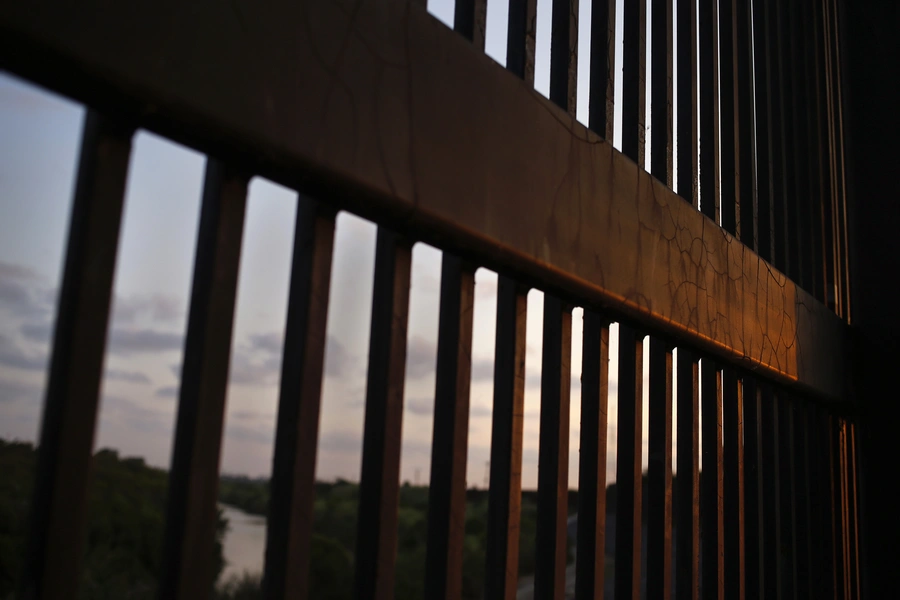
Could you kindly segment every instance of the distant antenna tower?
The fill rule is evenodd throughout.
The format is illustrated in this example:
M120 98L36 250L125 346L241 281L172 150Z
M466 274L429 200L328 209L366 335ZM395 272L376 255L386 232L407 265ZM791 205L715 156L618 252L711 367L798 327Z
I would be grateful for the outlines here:
M489 488L490 470L490 461L486 461L485 464L484 486L485 490Z
M419 487L420 481L420 477L421 469L416 467L415 472L415 485Z

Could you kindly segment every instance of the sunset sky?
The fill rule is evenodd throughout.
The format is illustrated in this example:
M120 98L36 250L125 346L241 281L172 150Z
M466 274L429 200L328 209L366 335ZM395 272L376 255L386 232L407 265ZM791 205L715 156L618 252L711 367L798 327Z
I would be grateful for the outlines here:
M143 456L152 465L169 467L205 156L142 131L134 139L114 288L114 295L95 447L116 447L122 454ZM37 438L77 157L84 107L0 72L0 437L33 441ZM221 471L265 477L270 472L297 193L257 177L250 185L233 340ZM331 289L317 477L359 479L375 240L375 225L343 212L338 218ZM440 279L440 251L418 243L413 254L401 479L426 484L429 476ZM483 269L477 272L469 445L468 485L484 486L490 440L497 275ZM542 293L530 292L527 340L524 488L536 487L539 420ZM581 309L573 314L570 485L577 486L581 353ZM580 2L578 120L587 123L590 2ZM536 89L546 95L549 84L550 1L538 1ZM506 2L488 1L487 54L502 64L506 60ZM616 337L612 335L609 478L614 478ZM452 26L453 1L429 2L429 11ZM615 146L620 146L620 113L617 101ZM618 74L622 52L616 52Z

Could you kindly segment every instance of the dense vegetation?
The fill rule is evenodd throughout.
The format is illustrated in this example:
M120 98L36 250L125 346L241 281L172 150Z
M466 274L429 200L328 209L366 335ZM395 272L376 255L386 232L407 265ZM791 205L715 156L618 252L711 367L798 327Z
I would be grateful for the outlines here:
M154 598L160 567L167 478L167 472L147 466L141 458L120 458L116 451L106 449L95 453L89 503L89 526L79 598L87 600L130 598L138 600ZM359 485L340 480L317 483L310 571L311 598L334 600L352 597ZM0 600L12 598L23 563L36 454L32 444L0 441L0 555ZM404 485L400 489L395 583L397 600L423 598L428 506L428 487ZM488 498L486 490L468 489L463 556L463 598L480 599L483 590ZM255 515L267 515L270 489L266 480L223 476L219 488L219 501ZM524 491L522 497L520 532L520 576L534 573L537 500L535 491ZM249 600L260 597L260 574L250 574L220 583L215 595L217 600ZM214 551L216 581L223 568L222 541L228 524L220 514ZM615 511L615 485L607 490L608 510ZM568 502L569 515L577 511L577 494L570 491Z
M79 597L85 600L156 599L156 583L159 577L167 479L167 472L147 466L141 458L119 458L117 451L105 449L95 453L90 491L88 532ZM31 444L0 440L0 576L0 599L11 598L15 591L24 561L36 452ZM216 580L223 567L222 544L226 523L220 514L215 545L213 549Z

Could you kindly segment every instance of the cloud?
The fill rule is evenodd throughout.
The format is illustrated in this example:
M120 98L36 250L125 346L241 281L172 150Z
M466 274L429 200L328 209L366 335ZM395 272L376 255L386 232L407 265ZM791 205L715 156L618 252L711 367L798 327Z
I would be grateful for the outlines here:
M107 368L105 372L105 378L109 380L126 382L131 383L150 384L151 382L149 378L144 374L140 372Z
M42 371L46 369L48 362L47 354L40 354L28 353L19 348L11 339L0 334L0 365L20 369L34 371Z
M418 335L409 340L407 348L406 374L408 378L415 379L420 379L435 372L436 364L436 342L428 341Z
M257 420L272 421L275 419L275 415L268 413L263 413L256 411L235 411L230 414L230 418L242 421L252 421Z
M125 356L143 353L156 353L181 350L183 346L183 335L179 333L173 333L149 329L125 329L114 327L110 333L108 340L108 353ZM26 338L36 342L49 342L52 333L51 326L45 322L44 324L26 324L21 327L21 332Z
M229 439L246 442L250 442L268 445L273 443L274 431L270 428L265 429L249 427L241 425L229 425L225 431L225 437Z
M349 376L358 367L358 359L350 354L344 345L332 335L327 335L324 361L324 375L337 378ZM268 332L249 335L246 350L251 353L264 353L270 355L269 364L276 364L276 369L280 369L284 343L282 332ZM271 360L277 357L277 363Z
M14 319L37 319L42 320L50 318L54 302L54 295L44 284L36 272L29 268L0 261L0 308Z
M179 394L179 386L165 386L157 389L154 395L158 397L171 398L177 398Z
M105 419L113 421L141 432L159 434L167 437L171 435L174 421L171 413L158 410L144 406L124 397L112 395L103 396L101 416Z
M434 408L434 398L430 397L425 398L412 398L407 400L405 404L406 410L416 415L423 416L429 416L433 414Z
M39 402L42 400L43 388L39 386L28 383L23 383L7 379L0 379L0 404L18 402L23 400L33 402Z
M143 319L156 323L167 323L180 322L183 318L186 305L184 300L175 296L156 294L145 295L116 296L112 308L113 321L119 324L133 324Z

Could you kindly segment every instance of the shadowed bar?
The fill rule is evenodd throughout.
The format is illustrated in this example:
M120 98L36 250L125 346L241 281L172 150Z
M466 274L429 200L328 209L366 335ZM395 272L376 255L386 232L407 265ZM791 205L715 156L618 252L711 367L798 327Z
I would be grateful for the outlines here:
M676 0L677 54L676 66L678 83L676 92L678 111L676 126L678 145L677 159L678 187L677 193L696 208L699 208L698 123L697 110L698 94L697 89L698 79L696 70L697 58L697 28L696 24L697 12L697 0Z
M695 356L687 347L678 347L677 368L677 471L675 513L675 540L676 598L694 600L699 598L700 513L699 498L699 365Z
M585 308L584 315L582 369L578 507L575 592L577 600L593 600L604 596L606 503L608 371L609 367L609 322L594 311Z
M774 266L787 275L787 272L785 202L786 197L783 128L784 118L780 38L778 8L777 0L761 0L765 5L766 24L766 44L765 51L767 79L767 108L769 128L768 132L770 164L770 180L769 195L772 206L773 238L773 252L771 261Z
M778 409L770 387L761 385L760 405L762 438L760 438L762 463L762 477L761 481L762 503L763 550L762 557L764 576L764 598L778 598L782 576L782 570L779 558L781 543L780 523L781 515L779 499L779 477L780 469L778 447L779 428Z
M614 96L616 0L592 0L590 49L591 57L590 87L589 96L589 128L611 143L613 139L614 117Z
M454 16L454 30L458 32L471 42L480 50L484 50L485 40L487 0L456 0Z
M620 323L619 330L618 414L617 431L617 467L616 471L617 495L615 559L615 597L620 600L629 598L637 600L641 597L640 588L641 577L642 501L642 422L643 338L629 325Z
M495 598L499 600L515 600L518 584L518 564L523 428L527 300L527 291L510 278L501 275L498 279L493 405L485 580L485 598Z
M743 377L743 387L744 481L744 545L745 567L746 598L760 599L764 588L763 577L767 575L762 568L762 557L764 552L763 537L764 524L761 511L762 474L760 448L761 436L765 435L760 429L761 418L760 409L760 396L756 381L748 377Z
M60 599L74 597L81 577L80 567L85 535L89 479L114 273L133 128L113 121L93 111L88 111L85 118L56 320L38 448L27 555L21 583L21 598Z
M700 173L700 210L717 224L721 223L720 207L719 116L719 64L717 48L718 34L718 0L699 0L699 81Z
M813 103L811 131L811 143L816 152L813 158L814 170L814 182L819 213L815 216L819 221L821 243L823 279L823 301L831 310L836 311L834 240L833 221L833 209L831 197L831 185L828 167L828 144L827 103L824 84L825 56L821 1L812 0L809 23L813 56L811 65L812 71L811 81L813 96Z
M794 400L793 433L794 453L795 539L795 549L797 576L796 581L796 594L798 598L814 598L813 588L812 551L812 541L813 529L811 515L811 498L812 494L810 489L808 440L806 406Z
M779 525L781 537L779 547L779 561L783 574L780 581L780 593L786 598L795 598L797 573L796 552L796 533L795 528L796 520L794 450L793 413L789 396L783 393L778 393L776 402L780 413L779 417L780 421L778 432L779 456L779 500L781 515Z
M761 257L774 264L775 248L775 226L772 197L773 188L772 175L773 168L772 127L770 117L772 109L771 84L771 64L768 19L767 15L769 8L766 0L751 2L752 7L754 60L753 61L754 111L755 118L754 131L755 135L756 195L758 207L758 252Z
M647 592L647 598L670 599L672 594L672 376L673 362L671 348L661 339L651 336L649 352L649 420L648 477Z
M745 572L745 538L744 453L745 449L744 428L744 387L732 368L725 368L722 375L723 381L724 473L724 522L725 560L725 598L740 600L745 598L746 577Z
M809 261L811 293L821 302L826 303L823 227L823 195L821 189L818 134L818 96L816 78L815 12L814 8L815 0L803 0L800 14L802 77L801 81L804 88L804 98L803 125L807 155L804 159L807 166L807 182L808 198L806 204L806 216L810 238Z
M651 148L651 173L670 188L673 188L673 6L672 0L652 0L651 34L653 40L651 62L651 113L653 126L651 130L652 141Z
M506 68L518 77L530 85L534 85L534 71L536 8L537 0L510 0L508 12L507 57Z
M362 465L355 561L355 599L393 600L396 549L400 454L410 279L411 247L407 239L380 227L377 234L368 367Z
M724 541L723 518L722 383L722 374L717 365L709 358L704 358L701 368L702 453L703 475L700 482L702 531L701 549L703 566L702 573L702 594L704 599L715 599L722 600L724 596Z
M563 600L566 586L568 482L568 462L571 373L571 311L556 297L546 293L544 300L540 425L534 593L537 598Z
M247 176L234 171L216 159L208 158L205 177L182 373L174 444L167 497L166 525L159 591L160 599L191 599L208 597L213 583L213 548L217 515L217 495L218 473L236 294L247 193Z
M335 218L333 209L300 194L298 200L291 274L281 373L279 403L274 450L266 540L266 556L263 581L264 597L270 600L285 598L308 598L310 553L313 525L314 486L328 307L334 238Z
M736 64L735 99L736 122L735 127L738 178L737 185L737 193L740 199L740 205L737 217L739 224L738 238L747 246L759 253L759 211L756 180L757 163L756 158L756 142L754 114L758 108L754 105L753 50L753 32L750 0L734 0L734 48Z
M646 0L623 0L623 52L622 101L622 152L637 163L640 168L644 169L645 159L645 69L646 47L645 39L646 25Z
M740 203L742 199L739 193L740 170L738 160L740 155L738 126L737 63L737 52L735 41L736 0L721 0L718 4L718 27L719 71L720 83L719 92L721 128L719 133L720 137L721 183L720 193L721 205L721 225L725 230L739 238L740 225Z
M809 12L805 9L804 0L797 0L789 3L789 24L788 35L790 50L788 60L791 91L788 97L791 105L792 134L793 192L791 196L792 210L795 231L791 241L796 245L796 275L801 286L818 298L813 282L812 262L814 247L814 240L812 236L813 224L810 213L811 199L809 156L811 150L808 145L806 122L811 109L807 95L806 74L804 60L804 21L809 20Z
M440 302L431 469L428 506L428 534L425 573L425 593L428 598L441 599L462 597L463 547L465 532L467 446L469 416L474 293L474 269L455 256L444 252L442 261Z
M550 67L550 82L549 97L551 101L574 117L576 110L577 78L578 14L578 0L554 0L552 4L552 25Z

